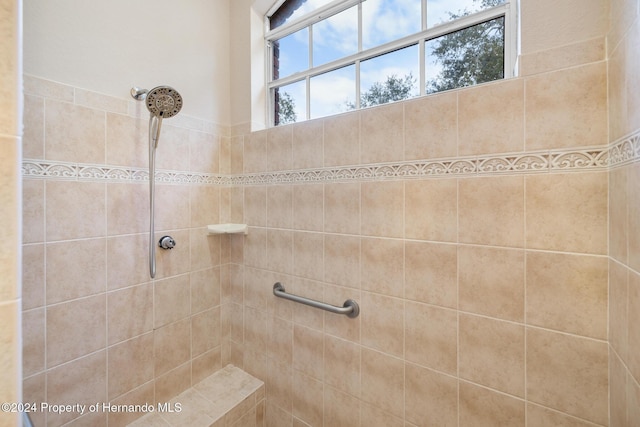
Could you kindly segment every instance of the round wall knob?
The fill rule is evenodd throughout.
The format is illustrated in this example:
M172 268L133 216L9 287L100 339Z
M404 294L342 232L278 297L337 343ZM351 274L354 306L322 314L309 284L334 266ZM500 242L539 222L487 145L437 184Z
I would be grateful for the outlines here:
M159 246L164 249L171 249L175 247L176 243L174 239L170 236L163 236L159 241Z

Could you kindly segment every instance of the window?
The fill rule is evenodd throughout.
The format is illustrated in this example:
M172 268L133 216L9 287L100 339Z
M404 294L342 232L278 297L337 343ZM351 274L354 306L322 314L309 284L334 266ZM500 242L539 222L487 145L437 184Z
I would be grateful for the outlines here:
M515 7L505 0L280 0L266 16L267 63L270 122L274 125L296 122L451 89L512 77L514 73L516 52Z

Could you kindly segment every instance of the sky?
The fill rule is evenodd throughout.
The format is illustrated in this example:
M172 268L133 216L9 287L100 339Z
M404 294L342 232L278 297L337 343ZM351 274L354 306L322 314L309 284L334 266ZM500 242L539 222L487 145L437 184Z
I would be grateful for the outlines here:
M421 31L421 0L367 0L362 3L363 23L363 50ZM351 54L357 53L358 43L357 23L358 19L356 6L331 17L313 26L313 66L317 66ZM321 117L346 110L346 102L355 103L355 67L351 66L311 78L311 118ZM402 50L361 62L361 93L367 90L376 82L384 82L390 74L402 77L410 72L419 82L419 54L417 45ZM308 29L304 29L280 40L280 78L309 68L308 44L309 40ZM473 11L478 10L478 3L473 0L427 0L427 26L432 27L449 19L448 12L456 13L465 9ZM306 118L305 82L290 85L282 89L294 98L298 122ZM294 19L312 11L316 8L331 2L331 0L309 0L289 18ZM429 58L426 65L429 69Z

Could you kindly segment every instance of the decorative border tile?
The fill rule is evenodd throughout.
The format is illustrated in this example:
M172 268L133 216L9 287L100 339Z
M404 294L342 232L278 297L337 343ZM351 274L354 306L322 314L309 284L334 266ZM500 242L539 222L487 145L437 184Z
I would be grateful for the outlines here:
M632 135L622 138L606 147L601 147L567 150L560 150L441 159L352 166L230 175L226 175L160 170L156 172L156 182L170 184L195 184L232 186L316 182L330 182L455 177L564 172L577 172L591 170L606 170L613 167L617 167L640 160L640 130ZM24 178L44 178L89 181L132 182L148 182L149 176L147 169L116 166L95 165L35 160L24 160L22 170Z
M60 180L95 181L124 182L149 182L149 171L142 168L131 168L119 166L92 165L61 162L51 162L35 160L24 160L22 168L22 173L24 178L48 178ZM157 170L156 175L156 182L175 184L224 184L229 180L222 176L213 174L183 172L179 171Z
M609 152L610 166L613 167L623 166L623 165L637 161L640 159L640 130L634 133L613 143L609 147Z

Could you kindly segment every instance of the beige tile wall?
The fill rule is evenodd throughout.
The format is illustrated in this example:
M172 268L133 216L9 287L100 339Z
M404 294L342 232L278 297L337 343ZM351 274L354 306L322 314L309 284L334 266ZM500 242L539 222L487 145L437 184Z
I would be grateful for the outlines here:
M271 426L403 426L451 425L496 426L555 425L609 425L608 269L608 171L601 169L567 173L465 175L428 179L362 180L281 183L245 185L242 210L233 211L231 220L251 225L242 253L230 259L238 265L229 287L239 290L230 296L239 317L230 335L231 361L267 383L267 424ZM299 124L247 134L237 140L244 149L232 151L232 164L244 164L244 173L267 173L275 168L314 168L431 158L521 152L608 144L606 66L599 55L596 61L566 69L532 73L528 76ZM270 293L274 281L281 281L290 292L340 305L349 297L358 301L362 313L354 320L277 299ZM289 160L300 142L295 136L314 133L316 160L293 165Z
M640 207L639 190L640 168L637 162L611 170L609 184L609 203L610 207L609 230L610 265L609 270L609 309L610 399L611 416L610 423L611 427L640 425L640 326L640 247L639 243L640 223ZM613 140L640 128L640 117L637 76L640 71L640 61L638 51L640 44L640 29L639 10L640 4L636 1L612 1L611 28L608 39L609 47L609 138Z
M637 326L640 301L637 183L640 177L638 162L621 168L549 174L519 174L435 179L296 183L226 187L188 184L158 184L158 206L172 206L158 212L157 227L171 233L180 244L174 251L158 253L158 280L147 279L145 183L28 179L24 181L23 276L24 398L50 402L108 401L126 403L167 400L224 364L232 362L266 382L268 426L374 426L471 425L475 426L632 425L640 416L640 330ZM608 41L610 60L605 64L604 39L597 38L522 55L520 78L250 134L243 125L230 131L181 116L164 125L158 158L159 169L236 175L371 163L601 146L639 129L637 89L638 1L612 1L612 28ZM26 78L24 157L31 160L146 168L146 113L136 105L52 82ZM350 297L359 302L362 314L353 320L273 298L271 286L281 280L289 291L338 305ZM203 226L220 221L247 222L251 227L248 237L206 237ZM94 413L78 422L93 425L122 425L131 419ZM37 415L35 422L58 426L74 417Z
M22 187L20 170L22 137L22 55L20 38L22 33L21 12L21 2L14 0L0 0L0 7L0 94L0 177L0 226L3 231L3 244L0 248L0 372L0 401L15 404L20 401L22 388L20 379L22 375L21 340L21 326L20 309L22 302L21 275L21 236L20 232L21 214L21 191ZM0 411L0 425L17 425L20 416L17 412Z
M123 404L166 401L222 367L222 309L221 280L228 257L223 238L206 235L206 225L220 221L220 186L160 182L156 187L156 237L171 233L178 245L171 251L157 250L157 279L150 280L148 268L148 182L68 178L24 179L23 282L25 297L23 306L24 400L53 403L119 402ZM134 101L119 100L26 75L24 155L28 159L57 164L107 165L111 168L147 168L148 161L146 108ZM205 122L179 116L164 123L157 153L157 169L216 175L220 170L220 146L229 146L228 132ZM118 426L132 420L131 414L98 414L81 417L81 424ZM76 419L77 413L60 415L33 413L35 424L55 426Z

